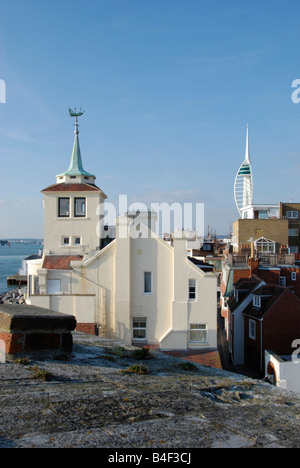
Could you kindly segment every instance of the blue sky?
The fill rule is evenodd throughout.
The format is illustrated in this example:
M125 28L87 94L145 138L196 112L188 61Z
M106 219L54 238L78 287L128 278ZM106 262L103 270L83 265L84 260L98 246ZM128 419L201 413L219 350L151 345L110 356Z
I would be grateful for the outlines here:
M117 205L119 194L126 194L129 202L203 202L205 206L205 226L209 225L219 234L227 234L238 215L234 202L233 189L235 175L245 156L246 125L249 124L250 154L254 177L254 199L255 203L300 202L300 105L292 102L292 81L300 77L300 55L300 0L30 0L0 0L0 78L6 82L6 103L0 103L0 154L1 174L0 197L0 238L25 237L43 237L43 214L41 190L55 182L55 176L68 168L72 151L74 123L68 114L68 107L81 107L86 111L80 122L80 140L84 169L97 175L96 182L108 196L108 201Z

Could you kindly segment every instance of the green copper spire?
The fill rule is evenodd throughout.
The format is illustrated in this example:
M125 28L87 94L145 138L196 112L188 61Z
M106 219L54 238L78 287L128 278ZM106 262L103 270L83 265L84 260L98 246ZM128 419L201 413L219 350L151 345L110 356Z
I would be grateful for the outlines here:
M69 108L70 117L75 117L75 129L74 133L75 135L72 154L71 159L70 165L68 170L59 176L78 176L95 177L94 175L85 171L82 164L81 152L80 147L79 140L78 117L84 114L82 112L76 113L76 108L74 112Z

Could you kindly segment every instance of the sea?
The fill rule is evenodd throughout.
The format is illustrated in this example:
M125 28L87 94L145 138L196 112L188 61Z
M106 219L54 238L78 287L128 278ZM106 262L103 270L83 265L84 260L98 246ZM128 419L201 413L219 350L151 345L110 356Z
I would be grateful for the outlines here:
M8 241L8 244L1 245L2 241L0 239L0 294L1 294L17 287L13 285L7 286L7 277L12 275L17 274L22 267L22 260L34 254L38 254L43 247L43 239L3 239L4 241Z

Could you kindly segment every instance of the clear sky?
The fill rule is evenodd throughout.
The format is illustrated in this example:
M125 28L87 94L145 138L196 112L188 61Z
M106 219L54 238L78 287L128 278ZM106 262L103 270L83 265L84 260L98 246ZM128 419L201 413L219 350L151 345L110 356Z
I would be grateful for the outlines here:
M108 195L108 201L117 204L119 195L126 194L129 202L203 202L205 206L205 226L209 225L219 234L227 234L238 215L234 201L233 187L235 175L245 156L246 125L249 124L250 154L254 177L254 203L300 202L300 105L292 102L292 81L300 78L300 0L0 0L0 79L6 83L6 103L0 103L0 238L43 237L42 189L54 183L56 175L68 169L72 150L74 123L68 113L69 107L82 106L86 113L80 120L80 141L84 168L97 176L96 184Z

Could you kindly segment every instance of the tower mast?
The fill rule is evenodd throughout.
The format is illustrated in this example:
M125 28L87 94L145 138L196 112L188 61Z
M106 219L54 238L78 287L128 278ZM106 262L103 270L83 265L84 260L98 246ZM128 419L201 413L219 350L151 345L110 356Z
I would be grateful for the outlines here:
M238 171L236 175L234 186L234 195L236 206L239 212L240 216L242 216L242 209L246 206L253 204L253 180L251 163L250 158L249 135L248 123L247 125L246 140L245 159Z

